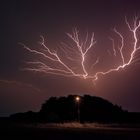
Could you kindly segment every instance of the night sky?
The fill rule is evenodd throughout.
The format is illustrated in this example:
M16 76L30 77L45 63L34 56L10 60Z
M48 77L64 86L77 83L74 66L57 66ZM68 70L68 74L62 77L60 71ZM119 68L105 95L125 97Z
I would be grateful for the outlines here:
M109 35L119 39L115 36L113 36L111 29L116 28L126 37L125 41L126 41L125 45L126 61L130 55L130 46L132 46L133 42L125 22L125 15L131 24L135 15L140 16L140 2L133 0L130 1L126 0L91 0L71 1L73 0L66 1L30 0L16 0L8 1L9 0L0 3L1 10L0 35L1 33L0 42L0 116L6 116L12 113L28 111L28 110L37 111L39 110L42 103L51 96L65 96L71 94L80 94L78 95L88 94L101 97L107 99L113 103L122 106L123 109L130 111L140 111L140 73L139 75L140 68L139 61L133 64L118 72L113 72L104 76L99 76L95 86L91 80L86 80L74 77L66 77L22 70L26 67L25 61L33 60L37 59L38 56L31 54L20 45L19 42L26 44L30 48L34 49L39 47L37 42L40 41L40 35L44 35L48 47L51 49L56 49L62 41L67 41L65 32L71 32L75 27L84 34L87 30L90 33L94 32L97 43L95 47L98 51L93 51L94 55L101 56L101 64L92 71L105 70L110 66L114 66L114 62L119 64L119 59L112 61L112 57L105 51L112 47L108 40ZM136 58L140 58L139 52Z

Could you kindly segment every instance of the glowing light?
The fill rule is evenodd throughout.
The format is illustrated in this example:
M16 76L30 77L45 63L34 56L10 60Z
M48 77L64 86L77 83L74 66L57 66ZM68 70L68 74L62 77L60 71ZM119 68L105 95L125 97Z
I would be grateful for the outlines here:
M78 96L77 95L75 99L77 103L78 102L80 101L80 97Z
M26 62L31 66L28 68L23 69L26 70L38 72L41 72L59 75L64 76L72 76L81 78L86 79L90 79L95 83L96 79L97 81L99 77L99 75L105 75L112 72L119 71L120 69L124 69L126 66L131 65L131 64L136 62L135 57L136 53L140 48L140 46L138 46L138 33L137 33L140 28L140 20L138 20L138 17L135 17L132 27L129 23L125 17L126 26L127 25L129 30L133 37L133 41L132 50L128 60L126 62L125 59L125 55L123 51L124 49L124 38L122 34L114 28L113 30L116 35L120 38L121 45L117 48L115 47L115 43L113 38L108 38L111 40L112 44L113 55L116 57L118 56L121 61L119 65L114 68L110 68L106 71L97 71L96 73L92 74L89 73L89 69L87 69L87 62L85 61L88 55L88 52L95 46L96 42L93 32L91 36L87 33L85 38L84 41L80 38L79 30L75 29L73 30L72 34L68 33L66 34L73 43L73 45L69 45L65 43L61 42L61 54L57 52L59 51L50 50L47 46L45 42L45 40L43 36L39 36L41 37L41 42L39 42L43 50L43 51L36 50L32 49L21 43L19 44L23 45L26 50L37 55L40 55L41 57L46 59L46 62L40 61L36 61ZM72 62L77 62L79 63L82 70L80 73L75 69L70 64L65 61L64 62L64 58ZM97 57L97 58L93 63L91 66L92 68L99 63L99 57ZM52 66L50 66L47 62L47 60L49 60L54 63L56 64ZM76 57L72 56L72 52L73 53L78 56ZM56 67L57 64L61 65L59 66L61 67ZM119 50L119 54L118 55L117 50ZM64 53L63 57L62 55L62 53Z

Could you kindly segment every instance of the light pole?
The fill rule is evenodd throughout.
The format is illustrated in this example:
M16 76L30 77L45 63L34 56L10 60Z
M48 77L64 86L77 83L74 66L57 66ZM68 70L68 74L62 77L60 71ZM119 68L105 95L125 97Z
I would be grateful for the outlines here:
M80 107L79 109L80 102L80 98L81 97L77 96L75 98L77 105L77 120L80 124Z

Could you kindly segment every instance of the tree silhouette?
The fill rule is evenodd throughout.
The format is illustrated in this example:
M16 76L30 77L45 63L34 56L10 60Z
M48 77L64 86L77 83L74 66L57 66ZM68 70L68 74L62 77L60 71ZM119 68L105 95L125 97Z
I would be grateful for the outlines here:
M21 122L26 122L31 123L35 122L48 123L52 122L55 123L61 123L79 121L82 123L91 122L110 123L140 123L140 113L136 112L132 112L124 111L120 106L116 105L114 105L110 102L100 97L98 97L87 95L82 96L76 95L70 95L66 97L51 97L44 103L43 103L39 112L35 112L29 111L24 113L20 113L12 114L9 119L12 121ZM77 103L76 98L79 97L79 99Z
M101 98L88 95L83 95L85 96L79 96L80 98L79 108L80 112L80 121L83 122L92 122L96 121L101 122L110 122L117 121L117 119L125 112L119 106L115 105L114 105L108 101ZM78 114L77 113L77 104L75 98L76 100L77 95L70 95L67 97L63 97L55 98L57 97L52 97L45 102L42 106L40 111L39 112L40 116L40 120L44 122L62 122L73 121L77 121Z

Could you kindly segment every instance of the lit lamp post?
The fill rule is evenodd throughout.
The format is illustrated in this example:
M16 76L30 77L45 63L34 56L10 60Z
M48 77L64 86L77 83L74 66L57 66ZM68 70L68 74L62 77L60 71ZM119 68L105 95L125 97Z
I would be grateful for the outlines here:
M80 121L80 107L79 109L80 102L80 98L81 97L77 96L75 98L77 105L77 117L79 123Z

